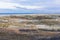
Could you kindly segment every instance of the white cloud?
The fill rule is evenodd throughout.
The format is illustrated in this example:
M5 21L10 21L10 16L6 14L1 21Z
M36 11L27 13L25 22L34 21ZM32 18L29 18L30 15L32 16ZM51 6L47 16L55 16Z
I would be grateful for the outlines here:
M43 9L45 7L43 6L34 6L22 5L17 5L17 7L28 9Z
M16 7L14 5L16 4L4 2L0 2L0 9L16 9Z
M32 6L28 5L30 6L26 5L23 5L15 3L10 3L12 2L8 3L10 2L0 2L0 9L16 9L20 8L29 9L43 9L45 7L43 6Z

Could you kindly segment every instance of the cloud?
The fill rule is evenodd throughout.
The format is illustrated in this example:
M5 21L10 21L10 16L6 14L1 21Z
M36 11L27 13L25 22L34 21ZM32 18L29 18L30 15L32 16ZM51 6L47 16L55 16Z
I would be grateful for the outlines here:
M45 7L41 6L34 6L26 5L22 5L17 3L13 3L9 2L11 3L7 2L0 2L0 9L16 9L20 8L29 9L43 9Z
M42 12L44 11L49 12L47 11L52 12L56 12L58 9L60 12L60 0L0 0L0 10L3 9L4 10L5 9L9 9L10 12L11 11L12 12L10 9L11 9L15 11L16 10L20 12L21 12L21 8L23 13L23 9L26 13L28 8L29 11L32 11L37 12L34 10L37 10L39 12L43 11Z
M14 5L16 4L5 2L0 2L0 9L16 9L16 7Z
M43 6L34 6L22 5L18 5L16 6L21 8L28 9L43 9L45 7Z

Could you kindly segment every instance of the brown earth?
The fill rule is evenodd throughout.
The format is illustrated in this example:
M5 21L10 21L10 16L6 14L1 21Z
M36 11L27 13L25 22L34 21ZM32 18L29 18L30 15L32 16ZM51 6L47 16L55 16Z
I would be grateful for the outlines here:
M25 32L21 33L19 30L15 29L10 29L4 28L0 28L0 40L32 40L43 39L52 38L58 36L56 37L60 36L60 32L51 32L47 31L49 32L45 31L39 31L36 33L32 33L34 32L30 33Z

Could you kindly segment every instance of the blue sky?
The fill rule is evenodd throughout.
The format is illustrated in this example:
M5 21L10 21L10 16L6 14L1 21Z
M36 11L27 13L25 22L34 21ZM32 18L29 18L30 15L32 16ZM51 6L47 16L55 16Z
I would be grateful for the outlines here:
M60 0L0 0L0 13L60 13Z

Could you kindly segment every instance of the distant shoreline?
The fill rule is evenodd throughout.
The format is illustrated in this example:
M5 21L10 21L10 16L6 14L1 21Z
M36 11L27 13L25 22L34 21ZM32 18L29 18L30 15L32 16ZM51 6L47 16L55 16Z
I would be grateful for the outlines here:
M36 15L60 15L60 13L0 13L0 15L33 15L31 14Z

